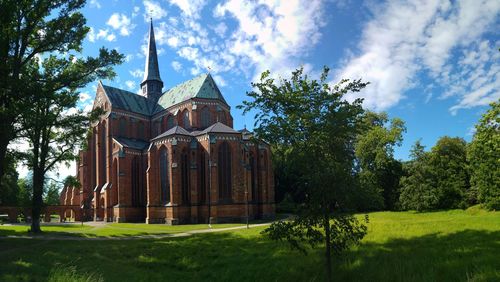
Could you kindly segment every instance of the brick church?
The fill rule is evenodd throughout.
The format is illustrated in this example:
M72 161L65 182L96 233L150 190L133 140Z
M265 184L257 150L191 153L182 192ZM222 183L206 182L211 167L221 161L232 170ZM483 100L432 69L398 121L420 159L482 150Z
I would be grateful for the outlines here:
M61 195L61 204L81 204L86 217L111 222L138 222L171 224L243 221L248 216L252 218L273 217L275 212L274 197L274 182L269 145L253 138L252 133L244 129L238 131L234 129L230 108L209 72L200 75L164 91L160 75L153 26L151 22L149 34L148 53L146 57L144 78L141 84L141 95L99 83L93 108L102 108L105 112L92 127L86 150L81 152L76 175L82 188L66 187Z

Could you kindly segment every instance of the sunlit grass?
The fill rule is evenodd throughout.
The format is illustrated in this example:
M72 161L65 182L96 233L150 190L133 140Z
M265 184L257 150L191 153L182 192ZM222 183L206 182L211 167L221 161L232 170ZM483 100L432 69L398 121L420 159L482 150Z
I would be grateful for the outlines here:
M205 234L201 234L180 238L93 241L85 240L78 241L13 239L0 239L0 281L47 281L58 265L74 266L73 274L78 278L90 274L108 281L308 281L324 281L323 269L324 263L322 248L311 250L307 256L289 249L287 245L268 240L259 233L266 227L260 227ZM342 256L334 258L334 280L339 281L500 281L500 212L468 211L454 210L428 213L402 212L378 212L369 214L369 232L360 246L353 248ZM122 224L111 224L101 233L107 236L126 236L121 231L142 232L179 232L200 226L178 226ZM83 233L96 232L84 227ZM72 227L73 232L79 227Z

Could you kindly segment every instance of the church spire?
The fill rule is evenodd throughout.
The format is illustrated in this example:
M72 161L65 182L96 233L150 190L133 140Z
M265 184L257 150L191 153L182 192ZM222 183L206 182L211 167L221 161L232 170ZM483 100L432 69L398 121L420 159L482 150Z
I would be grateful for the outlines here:
M157 53L153 27L152 18L151 20L149 33L148 52L146 57L144 78L141 84L142 92L143 95L149 98L153 98L158 99L161 95L163 83L160 76Z

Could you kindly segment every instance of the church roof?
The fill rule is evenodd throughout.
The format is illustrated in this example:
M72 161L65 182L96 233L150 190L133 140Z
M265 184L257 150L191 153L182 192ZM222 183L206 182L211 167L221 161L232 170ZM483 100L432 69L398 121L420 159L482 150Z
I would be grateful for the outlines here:
M103 88L113 107L127 111L133 112L149 116L151 113L152 106L150 102L146 97L124 90L102 84Z
M153 139L153 140L157 139L171 135L182 135L191 136L191 134L185 129L180 126L174 126L174 127L161 134Z
M148 142L136 139L132 139L123 137L113 137L113 139L124 147L129 148L140 150L143 150L149 146L149 144Z
M214 124L202 131L197 133L197 135L200 135L208 133L238 133L237 131L230 127L222 123L218 122Z
M177 85L163 93L163 94L159 99L154 113L157 113L174 105L179 103L193 98L216 99L222 102L227 105L227 103L221 93L215 82L212 77L209 73L205 73L198 76L192 79Z
M149 35L148 50L145 67L145 71L144 76L143 83L149 80L154 80L161 81L158 62L156 45L152 20L151 21Z

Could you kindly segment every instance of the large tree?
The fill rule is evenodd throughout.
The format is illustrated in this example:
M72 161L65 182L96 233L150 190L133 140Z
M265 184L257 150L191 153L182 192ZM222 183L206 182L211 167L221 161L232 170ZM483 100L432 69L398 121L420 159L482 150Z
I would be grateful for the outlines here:
M466 151L467 145L466 141L461 138L444 136L439 139L430 151L429 165L433 175L434 186L437 191L438 201L436 208L442 209L459 208L465 208L467 205L467 196L470 187L469 178L468 163L466 157Z
M471 171L471 182L473 189L477 191L478 195L478 200L489 209L493 209L500 210L500 119L500 100L490 104L490 108L482 117L476 126L476 130L473 139L468 148L468 159L470 163Z
M305 197L296 217L291 221L283 221L272 224L265 232L272 238L278 240L286 240L294 247L304 250L303 242L313 245L324 243L325 251L327 279L331 281L331 251L339 252L362 239L366 233L366 226L361 224L355 217L348 213L354 178L353 169L355 157L354 152L354 144L359 131L363 111L361 98L348 103L344 95L350 92L358 92L368 84L358 80L352 81L344 80L332 87L328 82L328 69L325 68L319 80L311 79L300 69L293 72L291 78L273 79L268 71L262 74L259 82L252 83L254 90L246 94L252 101L244 101L242 107L246 113L252 110L257 110L255 129L257 135L272 145L275 156L293 162L301 173L299 183Z
M77 149L83 145L87 131L92 121L103 112L96 110L88 114L76 109L79 94L78 89L99 78L109 78L115 75L111 67L123 61L123 56L115 51L109 51L105 49L101 49L98 57L77 58L72 55L66 56L50 55L39 63L37 59L31 66L30 74L31 84L36 90L29 108L23 111L20 120L22 130L21 137L29 141L30 147L25 156L28 165L33 172L32 232L40 232L39 218L43 202L44 183L47 173L55 168L58 163L73 161L77 158Z
M85 4L85 0L0 0L0 7L0 149L0 182L5 171L5 159L10 142L18 137L20 129L18 125L20 114L31 106L31 97L33 88L26 83L30 80L28 73L33 59L49 52L56 52L63 53L71 51L79 51L82 41L89 30L85 25L85 18L77 11Z
M363 118L363 129L360 134L356 143L356 155L360 171L359 174L359 181L360 189L358 206L363 209L394 209L399 196L399 181L402 174L402 164L394 158L394 147L400 145L402 141L402 135L406 129L402 120L397 118L391 119L390 124L386 113L378 113L367 111Z

